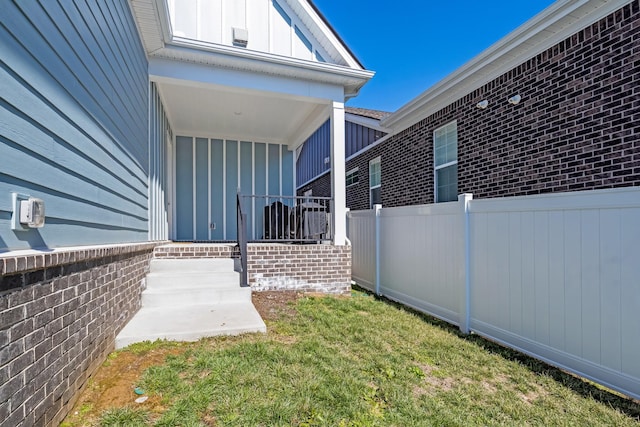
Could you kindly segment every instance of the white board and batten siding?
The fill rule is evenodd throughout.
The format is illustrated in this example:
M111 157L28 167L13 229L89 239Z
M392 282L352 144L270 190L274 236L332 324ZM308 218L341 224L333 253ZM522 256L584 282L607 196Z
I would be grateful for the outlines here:
M148 218L147 174L148 170L148 86L146 58L126 1L46 2L4 2L0 16L0 94L0 250L139 241L147 240ZM46 212L45 228L16 232L11 230L12 191L44 199Z
M248 38L247 49L320 62L330 61L331 56L284 0L168 0L169 12L174 36L222 45L233 46L233 28L247 30Z
M470 330L620 391L635 398L640 398L640 283L640 188L623 188L536 196L473 200L468 203L468 239L465 240L465 215L462 201L441 204L382 209L379 216L380 293L455 324L468 321ZM349 238L352 242L354 279L370 289L375 281L375 218L373 211L349 212ZM465 313L467 297L469 310L467 320ZM469 244L467 258L464 244Z

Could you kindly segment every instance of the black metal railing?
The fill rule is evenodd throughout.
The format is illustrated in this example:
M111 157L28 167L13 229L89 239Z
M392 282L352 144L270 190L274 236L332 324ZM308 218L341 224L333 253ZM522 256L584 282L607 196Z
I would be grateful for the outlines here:
M240 274L241 286L245 287L248 286L247 261L247 242L248 244L247 234L246 213L243 212L240 192L238 190L237 197L237 232L240 266L241 270Z
M333 207L333 199L329 197L299 196L245 195L238 194L239 202L242 206L243 212L247 213L247 235L249 241L260 242L271 241L284 242L315 243L333 240L333 230L331 218Z

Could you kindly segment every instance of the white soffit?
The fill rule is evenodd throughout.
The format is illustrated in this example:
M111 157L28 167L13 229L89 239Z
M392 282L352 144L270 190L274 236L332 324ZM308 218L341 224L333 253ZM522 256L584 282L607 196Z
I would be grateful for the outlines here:
M253 91L235 90L225 86L197 84L186 85L182 82L172 82L168 80L161 80L157 82L167 113L170 118L175 134L275 143L294 144L293 140L300 128L318 108L318 104L290 97L276 97L270 94Z
M467 63L386 118L382 120L382 125L391 128L396 132L401 131L456 101L464 96L569 37L614 12L632 1L628 0L565 0L554 3Z
M129 5L135 19L136 25L147 54L150 54L164 47L163 33L160 23L158 14L154 4L154 0L130 0Z

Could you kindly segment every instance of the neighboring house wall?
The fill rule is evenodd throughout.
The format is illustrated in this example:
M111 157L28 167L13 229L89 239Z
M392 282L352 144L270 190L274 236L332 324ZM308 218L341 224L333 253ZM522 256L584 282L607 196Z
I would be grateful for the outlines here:
M285 144L270 144L266 143L185 136L178 135L176 139L176 209L177 215L176 240L207 240L224 241L236 239L236 198L238 187L243 195L251 195L294 196L293 153ZM255 229L249 228L250 239L262 237L263 211L257 200L254 216L251 209L247 209L247 220Z
M0 426L57 426L71 408L88 380L113 349L116 335L140 307L144 280L155 243L141 243L137 244L88 247L80 249L62 249L44 253L12 254L0 256Z
M297 194L300 196L304 195L306 191L311 190L313 196L318 197L331 197L331 175L328 171L319 178L312 181L301 187L297 190ZM349 192L347 189L347 207L349 207Z
M312 189L314 196L325 197L331 197L330 162L325 161L330 157L330 121L327 121L307 139L301 148L296 163L296 175L298 186L297 195L303 195L306 190ZM374 143L384 135L383 131L349 121L347 116L345 123L345 156L349 158ZM347 168L347 172L351 169Z
M352 209L369 209L368 174L368 161L381 155L382 175L382 203L384 207L434 203L434 174L433 131L457 119L458 143L458 193L473 193L474 198L483 198L640 185L640 152L637 145L640 132L640 110L638 104L640 69L637 65L640 48L637 29L640 22L640 5L633 2L485 85L347 162L346 171L358 166L361 175L359 184L347 188L347 206ZM523 97L519 105L510 105L505 100L516 93ZM489 101L488 109L478 109L475 104L484 99Z
M330 121L328 120L313 133L304 143L301 147L296 163L296 178L298 185L302 185L327 172L330 170L330 163L324 160L330 157ZM330 196L330 185L329 187L329 194L313 194L317 196Z
M148 88L147 63L127 1L65 2L3 2L0 17L0 81L2 85L0 143L0 251L38 247L141 241L148 239L148 197L147 184L148 162ZM44 228L21 231L11 231L12 192L38 197L45 201L46 221Z

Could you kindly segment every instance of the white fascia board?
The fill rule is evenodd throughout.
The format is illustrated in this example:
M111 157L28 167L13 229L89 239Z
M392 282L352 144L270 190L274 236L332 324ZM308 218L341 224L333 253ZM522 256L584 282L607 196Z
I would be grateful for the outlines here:
M301 0L286 0L290 7L299 15L301 20L305 23L327 51L334 50L347 65L354 69L363 69L359 63L345 47L342 41L337 38L334 33L318 15L307 1ZM314 27L321 31L321 35L313 31Z
M344 96L343 87L338 85L254 72L229 69L229 68L212 67L206 64L202 64L159 58L152 56L149 61L149 76L152 81L165 82L196 87L211 85L217 88L233 88L238 91L243 92L257 91L275 94L280 97L285 96L306 101L325 103L329 100L342 100Z
M568 0L556 2L439 82L386 118L381 121L382 125L393 129L396 133L407 128L459 99L565 39L621 8L633 0Z
M343 97L337 101L344 102L346 98L357 95L362 86L372 78L375 73L365 70L355 70L340 65L302 60L273 54L190 40L177 38L173 43L154 53L150 59L155 57L171 59L177 61L198 63L216 67L222 67L235 70L241 70L305 80L341 85L343 89Z
M391 132L392 129L381 126L380 121L376 119L372 118L365 117L346 112L345 113L345 120L350 122L364 126L372 129L381 131L387 133Z

